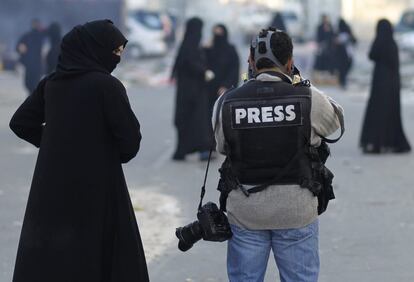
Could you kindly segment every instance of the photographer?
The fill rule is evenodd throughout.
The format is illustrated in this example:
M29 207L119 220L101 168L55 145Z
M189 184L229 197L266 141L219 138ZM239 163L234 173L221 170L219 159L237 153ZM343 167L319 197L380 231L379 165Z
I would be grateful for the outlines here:
M218 151L227 157L220 171L221 209L226 210L233 235L228 244L228 255L227 262L229 281L263 281L270 253L272 249L282 282L318 281L319 268L318 233L318 216L327 206L321 207L320 196L326 194L333 176L324 166L321 160L316 167L312 154L321 143L324 137L333 133L342 125L343 111L334 101L310 85L309 81L296 82L295 69L292 56L293 47L291 38L284 32L272 29L262 31L252 43L250 51L249 64L253 77L242 86L226 93L216 102L213 117ZM315 167L322 168L322 180L317 177ZM326 196L328 200L334 198L331 189Z

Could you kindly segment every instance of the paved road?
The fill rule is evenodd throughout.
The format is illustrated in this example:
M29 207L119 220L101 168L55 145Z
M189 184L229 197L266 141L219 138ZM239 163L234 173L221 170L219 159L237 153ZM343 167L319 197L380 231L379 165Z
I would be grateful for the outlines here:
M342 142L332 148L333 157L329 160L329 167L336 173L335 184L337 199L329 208L328 212L320 218L321 282L339 282L360 281L365 282L414 281L414 206L413 172L414 162L412 155L363 156L356 147L365 103L365 99L354 86L349 92L342 92L335 89L323 88L345 107L346 114L347 132ZM170 161L175 139L172 125L173 89L167 86L157 88L130 85L128 89L131 102L142 125L143 140L141 150L137 158L125 166L127 180L131 190L152 189L157 192L176 197L181 207L181 222L186 224L194 220L205 163L199 162L195 156L185 163L177 163ZM0 74L0 259L0 282L10 282L21 224L37 152L14 137L8 129L7 124L11 114L25 96L15 75ZM207 281L226 281L225 258L226 244L200 242L185 254L177 251L176 242L172 240L164 253L148 263L152 282ZM414 105L408 103L403 108L404 119L409 140L414 140ZM221 159L213 162L209 181L207 198L216 200L217 169ZM265 281L278 281L274 263L271 259ZM175 227L171 225L171 239Z

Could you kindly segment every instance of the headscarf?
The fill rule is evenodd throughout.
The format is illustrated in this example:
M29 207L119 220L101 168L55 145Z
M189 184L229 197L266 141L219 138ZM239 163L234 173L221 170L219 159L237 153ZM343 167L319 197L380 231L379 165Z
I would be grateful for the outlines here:
M181 47L182 48L198 48L202 38L202 31L203 23L201 19L197 17L192 17L194 18L189 19L186 24L186 29L183 41Z
M214 34L213 43L213 49L214 47L221 48L226 47L229 45L228 38L228 31L225 25L223 24L217 24L213 29L220 28L223 30L223 34L219 35L218 34Z
M201 19L197 17L193 17L187 21L186 25L186 29L183 40L179 49L178 54L176 58L172 72L171 77L175 77L179 68L183 66L186 58L191 57L193 53L198 51L200 47L200 43L202 38L202 33L203 23Z
M393 28L391 23L386 19L382 19L378 22L377 26L376 35L376 40L383 41L389 41L393 40Z
M339 33L343 33L343 32L351 34L351 30L349 26L345 21L345 20L341 18L339 21L338 26L338 31Z
M50 79L55 80L74 76L90 72L100 72L110 74L116 67L120 61L120 57L114 54L113 51L120 46L126 46L127 40L111 20L97 20L81 25L75 27L63 37L61 45L61 52L56 70L56 72L51 75Z

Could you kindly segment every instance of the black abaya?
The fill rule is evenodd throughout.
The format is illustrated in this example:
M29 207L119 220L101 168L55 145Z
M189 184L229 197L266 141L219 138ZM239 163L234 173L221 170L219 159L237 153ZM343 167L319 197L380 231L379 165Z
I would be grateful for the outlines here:
M392 26L388 20L382 20L378 22L377 31L377 35L369 53L369 57L375 64L370 96L367 107L361 135L360 145L364 152L370 153L393 152L409 152L411 148L407 140L403 130L401 118L400 93L400 82L399 63L398 48L393 38Z
M49 282L63 281L90 282L112 282L149 281L144 253L135 217L121 165L134 158L139 149L141 137L139 124L129 104L125 89L120 81L110 75L117 59L111 57L113 48L126 43L126 38L108 21L96 21L75 28L63 38L62 52L56 72L41 81L36 90L17 110L10 123L11 129L21 138L40 148L27 205L18 251L13 281L18 282L36 281ZM101 37L108 37L108 43Z
M347 78L348 74L351 69L353 61L352 53L350 51L352 46L356 44L356 40L349 25L342 19L340 19L338 27L338 33L336 37L335 54L336 68L338 72L340 85L344 88L347 86Z
M228 33L226 27L223 25L216 25L223 30L223 34L214 36L213 44L211 48L206 49L206 53L208 65L208 68L212 70L215 75L214 79L208 82L209 104L210 113L211 115L214 104L218 97L218 92L220 88L230 89L232 87L237 87L239 80L239 64L240 64L238 55L235 47L228 42Z
M44 37L44 33L36 29L32 29L31 31L23 35L18 41L17 47L22 44L27 48L26 53L20 53L19 47L17 49L20 54L20 61L23 65L25 69L25 73L24 82L26 88L30 94L34 91L41 78L42 74L42 58L41 53Z
M318 26L317 31L317 38L318 48L316 58L315 57L314 69L320 71L329 71L333 73L335 67L334 64L335 64L333 55L333 48L334 32L331 24L329 22L323 23Z
M174 159L183 159L188 153L208 151L211 146L212 139L210 127L211 128L208 110L208 99L206 91L205 73L207 69L205 54L199 45L201 40L202 22L199 18L192 18L187 23L186 32L175 62L172 77L176 79L176 98L174 123L177 129L177 133L178 141L176 150L174 154Z

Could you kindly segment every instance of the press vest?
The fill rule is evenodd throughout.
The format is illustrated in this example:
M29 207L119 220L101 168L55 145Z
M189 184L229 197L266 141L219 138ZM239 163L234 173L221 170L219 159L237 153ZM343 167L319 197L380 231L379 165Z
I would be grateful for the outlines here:
M271 180L283 170L282 176L275 184L303 184L305 180L310 180L312 176L311 167L308 151L310 145L311 127L310 115L311 109L311 92L309 87L301 86L295 86L286 81L266 81L252 80L242 86L225 94L222 106L222 120L224 135L226 142L225 148L227 156L231 163L232 171L240 183L255 185L264 183ZM283 171L288 164L290 168L288 172ZM292 165L291 160L295 160Z

